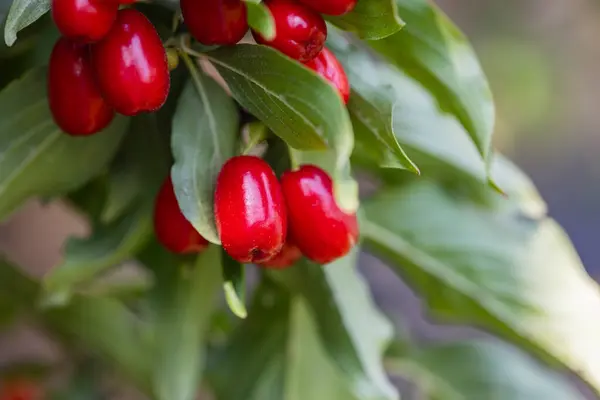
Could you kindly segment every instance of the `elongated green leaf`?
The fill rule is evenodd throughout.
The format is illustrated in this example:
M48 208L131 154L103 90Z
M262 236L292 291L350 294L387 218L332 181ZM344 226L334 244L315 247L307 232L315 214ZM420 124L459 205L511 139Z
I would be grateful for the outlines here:
M390 74L383 71L386 67L378 64L364 47L354 44L337 30L330 30L328 37L328 44L342 63L351 83L352 91L348 107L357 138L357 145L362 145L363 151L368 151L381 166L403 168L419 173L419 169L403 150L394 134L393 115L396 104L402 100L396 97L397 92L390 88ZM411 101L404 94L406 102ZM380 75L380 71L385 72Z
M286 285L289 289L303 297L307 302L316 320L324 347L350 384L353 392L357 397L367 399L398 399L398 394L387 378L381 362L382 354L393 334L392 326L378 310L374 304L367 287L354 266L358 252L356 249L351 254L324 267L304 260L298 266L282 271L273 271L272 276Z
M252 1L246 1L246 3L248 14L248 23L253 30L258 32L267 40L271 40L275 38L276 31L275 30L275 21L273 16L269 10L264 4L264 3Z
M7 45L12 46L17 38L17 34L19 31L32 24L50 10L50 0L14 0L9 11L4 28L4 38Z
M43 316L55 330L67 336L68 340L74 339L95 353L116 366L124 376L128 377L145 391L150 392L151 387L152 345L152 337L148 326L141 321L122 304L115 299L74 296L73 301L66 307L52 310ZM73 346L73 342L69 342L69 347Z
M246 290L246 281L245 266L233 259L223 250L222 252L223 266L223 281L225 297L227 303L231 311L240 318L247 318L247 312L245 304Z
M154 364L154 384L157 400L194 400L197 393L204 363L203 347L210 320L217 303L217 294L221 287L221 253L218 247L212 246L200 255L192 267L187 266L182 269L175 269L174 273L178 275L173 286L164 290L170 291L160 309L157 339L157 358Z
M86 239L70 239L65 249L63 262L48 273L44 280L44 287L48 300L56 295L67 296L78 285L90 280L102 272L130 258L148 242L152 232L151 209L148 204L126 214L122 217L106 226L99 226L91 237Z
M220 244L214 216L214 191L218 175L224 163L235 154L239 131L239 118L235 103L219 85L191 63L192 78L187 84L180 98L173 122L172 146L175 162L171 174L176 195L182 212L202 236L213 243Z
M452 175L462 175L467 178L479 182L486 182L486 167L464 128L455 117L441 110L435 98L424 88L398 69L374 57L363 44L351 40L333 29L329 34L328 45L340 60L347 71L352 88L351 98L357 98L348 105L353 119L356 142L354 157L363 165L365 160L370 164L387 167L396 165L403 160L404 148L425 176ZM406 157L401 165L408 169L411 165ZM390 131L395 135L395 139L390 137Z
M455 114L470 136L483 158L487 159L491 149L491 140L494 124L494 106L489 86L476 57L468 41L458 29L430 0L396 0L399 12L407 24L404 29L382 40L369 42L370 46L387 59L423 84L435 97L442 108Z
M50 196L67 192L80 186L98 174L112 158L116 151L127 126L127 119L119 117L104 131L89 137L72 137L62 133L53 121L47 104L45 69L36 69L29 72L21 79L13 82L0 93L0 112L3 117L0 120L0 220L16 209L25 200L34 196Z
M304 301L300 298L290 298L287 292L269 282L263 281L257 291L248 317L234 333L223 354L220 354L211 376L211 381L220 400L360 400L368 397L354 397L335 364L328 358L317 332L317 327ZM231 376L236 376L235 386L231 382Z
M272 131L283 139L291 146L300 150L322 150L329 149L333 151L336 170L341 171L347 168L348 160L353 148L353 133L348 113L335 89L317 74L271 48L258 45L242 44L232 47L219 49L207 54L208 58L217 68L231 89L233 97L245 108L266 124Z
M437 315L450 320L476 324L515 342L546 360L571 369L579 374L600 394L600 318L594 310L600 309L600 290L586 273L576 253L565 234L554 221L547 219L536 221L521 218L518 214L491 210L479 207L461 198L454 198L429 181L423 181L404 188L391 189L370 200L365 208L368 219L361 224L362 233L374 250L393 262L393 268L420 292Z
M290 337L287 349L289 358L285 378L285 400L350 400L369 399L373 397L366 393L358 395L353 394L350 386L345 381L334 363L327 357L325 349L318 335L318 327L310 312L309 307L303 299L296 298L292 301L290 313Z
M388 365L393 372L409 376L419 383L427 398L434 400L479 400L483 399L516 400L548 399L559 400L583 400L583 396L570 386L565 377L540 365L516 349L500 342L488 340L477 340L466 342L455 342L416 349L402 359L394 360Z
M353 11L342 16L330 16L326 18L341 29L357 34L360 38L370 40L378 40L391 35L399 31L405 25L399 16L395 0L364 0L358 1Z

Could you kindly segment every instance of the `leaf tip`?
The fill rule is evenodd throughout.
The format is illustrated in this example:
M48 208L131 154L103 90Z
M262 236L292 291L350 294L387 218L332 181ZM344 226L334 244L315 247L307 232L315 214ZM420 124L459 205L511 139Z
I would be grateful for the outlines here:
M230 309L238 318L242 319L246 319L248 315L247 310L243 301L238 295L232 282L228 281L224 283L224 289L226 301Z

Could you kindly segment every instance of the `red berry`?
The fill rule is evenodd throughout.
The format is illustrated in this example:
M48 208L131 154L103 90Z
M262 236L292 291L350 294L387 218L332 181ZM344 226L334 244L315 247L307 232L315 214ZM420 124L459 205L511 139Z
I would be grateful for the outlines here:
M297 0L315 11L322 14L333 15L337 16L345 14L353 10L357 3L357 0ZM367 1L369 0L362 0Z
M93 134L105 128L113 120L114 112L110 106L104 101L96 84L90 60L90 54L88 45L73 42L63 36L56 43L51 54L48 69L48 96L49 106L55 122L65 132L74 136L81 136Z
M271 259L259 265L268 268L279 269L283 269L291 266L301 258L302 254L299 248L288 239L280 251Z
M156 29L144 15L135 9L124 9L119 11L116 21L111 30L105 38L92 46L92 61L100 89L107 102L113 106L117 112L129 116L135 115L141 112L154 111L160 108L166 100L170 84L170 79L166 53Z
M350 87L348 78L342 65L332 52L326 48L323 49L316 58L306 63L307 66L329 81L338 91L346 105L350 95Z
M306 257L321 264L326 264L348 253L358 239L358 225L356 215L346 213L339 208L334 199L332 179L320 168L310 165L303 165L299 170L285 172L282 177L281 182L287 205L290 232L297 246Z
M75 40L87 42L93 42L102 39L109 31L117 16L118 4L101 0L52 0L51 6L52 12L52 16L59 30L63 35Z
M180 254L198 253L206 248L209 244L207 240L202 237L185 217L181 211L175 194L171 178L169 177L164 182L156 198L154 213L154 228L156 236L163 246L172 252Z
M184 20L192 36L201 43L208 45L233 45L240 41L248 30L247 15L247 9L245 3L240 0L181 0L180 4Z
M0 384L0 400L41 400L43 396L42 389L36 383L24 380L18 380L16 381L8 382Z
M254 38L258 43L270 46L280 51L290 57L303 62L307 62L316 57L323 47L327 36L327 28L324 20L319 14L304 6L292 0L271 0L266 3L274 18L276 30L276 37L269 42L256 31L252 31Z
M287 230L287 218L283 196L280 185L274 172L268 164L260 158L252 156L238 156L232 158L225 163L218 177L215 194L215 214L217 227L223 247L232 258L243 263L258 263L267 261L276 255L281 249L285 241Z

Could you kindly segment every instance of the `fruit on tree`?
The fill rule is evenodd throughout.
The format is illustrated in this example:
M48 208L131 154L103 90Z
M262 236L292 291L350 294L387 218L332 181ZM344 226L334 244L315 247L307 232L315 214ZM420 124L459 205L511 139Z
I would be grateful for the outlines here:
M310 61L319 54L324 45L327 35L327 28L324 20L321 15L303 5L292 0L270 0L265 3L273 15L275 22L276 34L274 39L268 41L256 31L252 30L253 36L258 43L270 46L280 51L290 57L297 60L304 62Z
M247 9L245 3L241 0L206 0L202 1L194 0L181 0L180 4L183 18L192 36L201 43L208 45L233 45L240 41L248 30L247 15Z
M312 260L321 264L326 264L348 253L357 241L359 235L356 215L347 213L338 206L335 200L333 192L333 183L331 177L319 167L311 165L303 165L298 170L285 172L282 176L281 183L287 206L290 233L303 255Z
M288 237L288 239L280 251L271 259L258 265L266 268L279 269L283 269L291 266L301 258L302 254L299 248L294 244L292 240Z
M357 0L297 0L301 3L304 4L319 13L324 14L338 16L343 15L353 10L357 3ZM364 1L370 1L368 0L361 0Z
M312 60L306 63L306 65L331 83L335 87L346 105L350 95L350 84L344 68L334 54L328 48L323 48L323 50Z
M235 260L245 263L259 263L267 261L276 255L281 249L285 241L287 230L287 219L284 200L280 185L274 172L264 160L253 156L238 156L230 159L224 164L217 179L214 201L216 225L224 249Z
M117 112L129 116L135 115L141 112L152 112L160 108L166 101L170 85L170 79L166 53L158 33L150 21L139 11L132 9L124 9L119 11L117 18L110 32L99 42L92 45L92 62L100 89L107 102L112 105Z
M118 4L102 0L52 0L51 7L51 11L53 19L58 29L63 35L75 40L86 42L94 42L103 38L110 30L117 16Z
M157 238L162 245L173 253L182 254L198 253L208 247L209 242L201 236L183 214L179 206L174 190L172 180L169 176L163 183L156 198L154 212L154 230Z
M106 127L112 120L115 113L102 97L95 81L90 59L89 45L74 42L62 36L56 43L50 56L47 81L49 106L55 123L66 133L75 136L83 136L95 133Z

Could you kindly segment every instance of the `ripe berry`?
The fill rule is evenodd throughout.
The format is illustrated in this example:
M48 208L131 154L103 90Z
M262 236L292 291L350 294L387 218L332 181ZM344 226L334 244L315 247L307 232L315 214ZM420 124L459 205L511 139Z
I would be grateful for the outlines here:
M93 42L102 39L109 31L117 16L118 4L102 0L52 0L51 6L52 16L58 29L63 35L75 40L86 42Z
M14 381L0 383L0 400L42 400L43 396L42 390L36 383L24 380L18 380Z
M154 213L154 228L156 236L163 246L172 252L180 254L198 253L203 250L209 245L208 241L200 235L182 213L176 198L171 178L169 177L164 182L156 198Z
M92 61L100 89L106 101L114 107L117 112L129 116L135 115L141 112L150 112L159 109L165 102L169 91L170 79L166 54L160 38L156 30L149 20L139 11L132 9L124 9L119 11L116 21L111 30L105 38L92 46Z
M268 41L257 32L252 30L254 38L258 43L270 46L280 51L290 57L303 62L307 62L316 57L323 47L327 36L327 28L324 20L319 14L304 6L292 0L270 0L265 3L273 15L275 21L276 35L273 40Z
M348 102L350 94L350 87L348 79L343 67L339 61L329 49L323 47L323 50L312 60L306 63L307 66L329 81L337 89L345 104Z
M277 269L283 269L291 266L301 258L302 254L299 248L294 244L288 239L280 251L271 259L258 265L268 268Z
M321 264L326 264L348 253L357 241L358 235L358 227L356 215L346 213L339 208L334 199L332 179L320 168L310 165L303 165L299 170L285 172L281 179L282 186L287 205L290 232L297 246L306 257Z
M333 15L337 16L345 14L351 11L356 6L357 0L297 0L315 11L322 14ZM367 1L369 0L362 0Z
M88 45L73 42L63 36L57 41L50 56L47 81L49 106L55 122L64 132L74 136L81 136L93 134L105 128L112 120L114 116L114 110L104 101L96 84L90 60L90 54Z
M244 263L259 263L267 261L276 255L281 249L285 241L287 230L287 218L283 196L280 185L274 172L268 164L260 158L252 156L237 156L227 161L218 176L215 193L215 214L217 227L223 247L232 258Z
M181 0L180 4L183 18L192 36L201 43L208 45L233 45L240 41L248 30L247 15L247 9L245 3L240 0L206 0L202 1L194 0Z

